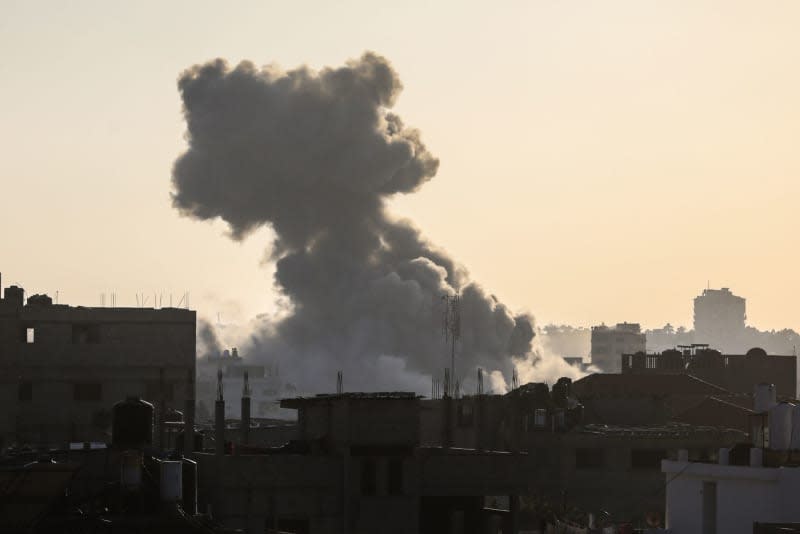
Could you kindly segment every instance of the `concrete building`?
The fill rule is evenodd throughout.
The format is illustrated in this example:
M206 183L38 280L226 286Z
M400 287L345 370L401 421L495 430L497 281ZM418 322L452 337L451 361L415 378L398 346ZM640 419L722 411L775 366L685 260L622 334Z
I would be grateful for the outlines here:
M694 298L694 342L706 344L716 347L725 352L736 353L746 348L741 345L745 331L746 311L746 300L733 294L729 288L713 289L704 289L702 294Z
M433 533L450 532L484 534L517 533L517 496L527 489L530 458L528 454L484 451L436 446L427 447L420 444L420 399L411 393L345 393L283 400L282 407L298 410L297 438L281 448L249 448L246 454L225 454L222 448L215 454L198 453L194 455L199 467L200 510L211 509L216 520L229 527L240 528L249 533L261 533L270 529L301 534L334 533Z
M109 308L73 307L54 303L45 295L33 295L26 300L23 288L12 286L5 289L4 298L0 300L0 406L0 446L19 444L65 446L67 442L109 441L111 420L110 406L131 395L149 399L162 414L172 409L182 410L193 393L195 370L195 312L183 309Z
M721 449L715 461L695 462L690 458L687 451L682 451L677 459L662 461L662 468L666 481L666 526L673 534L742 534L776 532L797 532L800 528L800 509L796 502L800 487L800 418L800 407L786 402L776 402L774 385L760 383L755 389L755 417L748 417L748 423L753 424L752 441L732 448Z
M455 399L421 400L422 443L429 446L447 444L456 447L473 447L480 450L517 451L529 453L530 463L525 473L529 486L527 495L550 503L560 509L574 507L593 513L607 512L613 522L630 521L644 525L646 516L651 513L664 517L663 479L659 463L664 458L677 458L678 449L690 448L694 459L715 458L718 449L747 439L747 433L741 430L717 427L713 422L703 425L680 424L665 416L663 407L654 409L648 404L652 396L658 394L647 377L626 395L620 375L596 374L573 384L562 378L551 391L546 384L527 384L505 395L478 395ZM701 401L710 393L725 393L721 388L684 376L674 376L670 392L690 406ZM617 419L618 424L602 421L586 424L590 408L599 399L609 399L616 393L613 409L636 419ZM584 395L590 402L585 405L582 399ZM621 377L626 383L633 377Z
M752 348L744 354L723 354L704 345L683 346L657 354L648 354L643 351L635 353L626 353L621 358L622 374L645 375L689 374L735 393L751 394L755 385L762 382L775 384L779 397L795 398L797 394L797 357L793 355L768 355L762 348Z
M592 327L591 336L591 364L603 372L614 373L620 372L620 357L624 354L629 354L646 350L646 337L637 323L618 323L614 328L603 325Z

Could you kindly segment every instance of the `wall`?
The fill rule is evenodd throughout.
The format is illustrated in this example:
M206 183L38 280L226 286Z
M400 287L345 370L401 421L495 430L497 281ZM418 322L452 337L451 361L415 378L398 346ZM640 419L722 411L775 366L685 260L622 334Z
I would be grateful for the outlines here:
M796 498L800 489L800 469L788 467L772 468L754 468L747 466L723 466L714 464L666 461L661 464L667 482L667 526L675 534L686 534L703 533L703 482L717 482L717 532L721 534L751 534L753 522L800 522L800 508L796 504Z
M195 373L195 312L177 309L84 308L59 305L17 307L3 301L0 305L0 402L5 408L0 414L0 441L7 445L16 442L41 442L62 447L67 441L108 441L111 409L114 403L132 394L152 401L157 408L183 410ZM26 328L34 328L33 343L26 342ZM30 399L19 398L29 383Z

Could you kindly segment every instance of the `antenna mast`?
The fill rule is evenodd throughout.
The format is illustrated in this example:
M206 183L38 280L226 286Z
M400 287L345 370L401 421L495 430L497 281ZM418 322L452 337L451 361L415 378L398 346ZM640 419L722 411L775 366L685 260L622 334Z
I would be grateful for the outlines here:
M455 389L456 380L455 367L455 347L457 342L460 337L461 322L460 313L460 298L457 293L456 295L443 295L442 300L444 301L443 322L443 333L445 338L445 342L450 344L450 362L449 375L446 379L445 389L444 394L454 396L456 392Z

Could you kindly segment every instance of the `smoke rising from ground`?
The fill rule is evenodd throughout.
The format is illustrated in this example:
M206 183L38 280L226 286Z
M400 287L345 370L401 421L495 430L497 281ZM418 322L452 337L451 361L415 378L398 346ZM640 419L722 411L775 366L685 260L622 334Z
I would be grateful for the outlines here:
M428 243L410 221L392 218L384 207L391 195L413 193L437 173L438 161L423 144L418 131L408 127L391 110L403 86L388 60L370 52L340 67L314 71L304 66L286 72L274 66L259 68L247 61L232 67L220 59L187 69L178 80L187 126L188 149L175 161L172 178L174 206L184 215L202 220L220 218L228 223L232 239L241 240L262 226L270 226L276 234L270 257L275 263L275 287L292 305L283 315L258 320L241 353L280 361L282 370L292 373L301 388L330 390L337 369L343 369L349 389L378 389L397 388L429 391L431 374L439 375L449 361L441 332L442 294L461 294L462 337L458 347L457 377L473 377L477 366L509 374L515 361L527 361L534 333L531 316L515 314L467 276L445 252Z

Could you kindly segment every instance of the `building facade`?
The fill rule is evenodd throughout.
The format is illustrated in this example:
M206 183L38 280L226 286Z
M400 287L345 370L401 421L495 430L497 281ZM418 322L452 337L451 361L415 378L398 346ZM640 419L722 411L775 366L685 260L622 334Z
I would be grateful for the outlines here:
M0 402L4 408L0 412L0 444L64 446L69 442L109 441L111 419L110 406L129 396L144 398L153 403L161 415L172 409L184 410L187 399L192 398L195 372L195 312L183 309L109 308L72 307L53 303L46 295L33 295L26 301L23 288L12 286L5 289L4 298L0 300Z
M795 398L797 394L797 357L793 355L769 355L761 348L752 348L744 354L724 354L705 345L690 345L653 354L642 352L624 354L621 358L622 374L646 375L689 374L703 380L719 386L733 393L752 394L755 385L763 382L776 385L778 397Z
M741 345L745 331L746 311L746 300L733 294L728 287L719 289L707 289L694 299L694 342L706 344L716 347L725 352L737 353L742 351L746 348Z
M193 456L199 462L200 510L212 510L215 518L227 527L240 528L247 534L286 531L298 534L375 533L418 534L452 532L467 534L517 533L518 496L528 488L529 455L436 446L426 447L420 443L420 400L412 393L348 393L282 400L282 408L297 410L297 437L284 446L275 448L252 448L230 455L219 449L216 454L198 453Z

